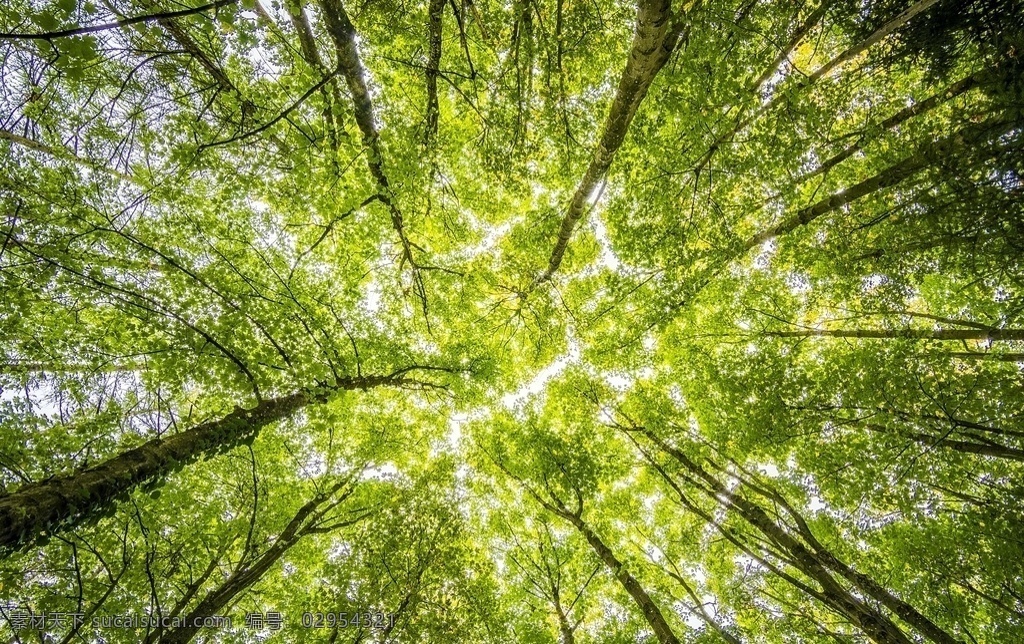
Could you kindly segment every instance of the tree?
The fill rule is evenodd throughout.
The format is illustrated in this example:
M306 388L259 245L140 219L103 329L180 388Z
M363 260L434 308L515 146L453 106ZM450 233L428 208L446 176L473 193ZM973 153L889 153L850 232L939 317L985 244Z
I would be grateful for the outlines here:
M0 14L0 640L16 642L238 642L275 636L294 642L761 643L994 643L1024 641L1024 389L1023 23L1020 0L888 0L786 3L776 0L271 1L10 0Z

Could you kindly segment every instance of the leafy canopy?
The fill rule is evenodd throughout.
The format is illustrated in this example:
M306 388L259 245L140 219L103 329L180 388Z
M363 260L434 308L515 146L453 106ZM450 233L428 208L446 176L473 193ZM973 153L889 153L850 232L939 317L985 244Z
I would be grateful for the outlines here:
M1022 178L1024 9L1019 1L539 0L387 1L221 0L215 2L11 0L0 9L0 531L0 638L11 641L324 642L1024 642L1024 381L1024 219ZM177 623L121 629L94 628L94 617L232 615L230 627L194 628ZM282 614L282 630L246 623L245 614ZM34 627L24 615L80 615Z

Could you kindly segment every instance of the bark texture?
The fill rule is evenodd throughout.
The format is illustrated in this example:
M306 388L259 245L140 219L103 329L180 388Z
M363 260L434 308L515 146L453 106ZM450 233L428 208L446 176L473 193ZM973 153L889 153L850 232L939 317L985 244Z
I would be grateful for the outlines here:
M203 629L194 625L201 622L202 618L224 614L225 610L237 597L255 584L296 544L305 536L318 530L317 525L326 511L336 506L350 495L353 489L349 487L340 497L332 501L332 497L351 481L345 480L334 485L330 490L318 495L302 506L286 527L269 548L253 561L241 564L222 584L208 593L183 620L185 625L171 631L158 640L163 644L189 644ZM350 525L362 519L364 515L352 520L333 525L330 530Z
M679 644L680 640L674 633L658 607L637 579L630 574L621 561L617 559L613 552L587 524L577 514L559 513L571 522L584 537L601 560L638 606L660 642L664 644Z
M1004 115L987 122L965 127L952 135L922 147L914 154L848 188L801 209L781 222L748 238L741 246L740 253L746 252L772 238L790 232L863 197L894 186L932 165L948 161L954 157L970 155L975 158L998 153L1000 148L984 145L1013 127L1013 120Z
M786 556L790 564L819 584L821 590L813 592L816 597L847 618L877 644L909 644L912 640L885 614L857 596L871 597L936 644L961 644L957 639L869 576L854 569L842 561L817 540L804 518L778 493L755 485L741 477L744 487L752 489L783 508L795 524L795 529L773 519L759 504L731 489L721 480L691 459L681 450L670 445L648 428L634 428L646 436L651 442L681 465L687 477L724 508L734 511ZM857 593L850 592L840 584L834 575L841 577L851 584ZM676 488L680 495L685 497L680 488Z
M1019 341L1024 340L1024 329L941 329L937 330L919 329L858 329L836 330L809 329L794 331L772 331L765 334L774 337L826 337L849 338L884 339L918 339L951 340L1006 341Z
M560 266L574 228L583 216L589 200L597 190L623 142L629 126L655 77L668 60L680 39L681 28L673 16L669 0L641 0L638 5L635 33L628 61L622 75L600 140L594 151L589 166L576 190L560 225L555 246L550 257L548 267L535 283L542 283L550 279Z
M912 118L928 112L938 106L979 86L982 80L989 74L991 70L984 70L964 78L950 86L944 91L933 95L924 100L907 107L878 124L877 128L882 131L892 130ZM831 157L814 170L798 178L796 184L802 183L816 176L826 173L859 151L863 149L863 136L858 142L845 148Z
M201 458L232 448L255 436L263 426L287 416L308 403L307 394L298 393L288 396L266 400L249 410L237 409L220 419L202 424L167 438L154 439L99 464L69 476L31 483L0 499L0 548L13 549L30 543L40 537L77 524L98 511L110 507L116 499L139 485L166 475Z
M252 440L264 426L287 417L321 398L303 391L286 396L264 400L251 409L238 408L220 419L207 422L167 438L156 438L98 464L68 476L30 483L0 498L0 552L26 547L51 534L70 528L113 508L115 501L140 485L158 480L190 463L222 453ZM331 389L340 390L367 389L380 386L399 385L410 381L397 373L390 376L371 376L341 380Z
M427 101L426 110L426 129L424 139L428 147L437 134L439 110L437 91L437 80L439 72L442 49L442 41L443 11L445 4L445 0L430 0L428 12L428 44L429 52L426 73Z
M384 169L383 159L373 105L366 80L366 73L359 55L357 45L357 33L340 0L321 0L320 5L328 33L335 44L338 60L338 68L344 77L352 100L355 119L363 138L363 143L367 156L368 167L380 190L379 200L388 208L393 228L398 235L401 243L401 263L412 267L416 290L426 318L427 305L425 288L419 270L425 268L417 263L413 253L415 246L406 233L404 219Z

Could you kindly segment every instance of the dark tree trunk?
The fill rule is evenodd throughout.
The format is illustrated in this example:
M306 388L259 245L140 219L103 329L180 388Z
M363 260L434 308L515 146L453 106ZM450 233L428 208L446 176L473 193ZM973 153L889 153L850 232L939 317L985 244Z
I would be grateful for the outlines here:
M798 91L806 90L819 80L865 51L904 25L917 15L934 5L939 0L919 0L915 4L877 30L865 39L847 49L804 78L798 86ZM792 96L791 92L780 92L748 115L740 117L732 128L718 136L694 168L693 173L698 174L704 168L716 151L758 118ZM777 73L792 51L821 19L830 7L827 1L808 18L794 34L788 45L772 64L761 76L748 93L758 95L766 82Z
M366 73L359 55L356 40L357 32L340 0L319 0L327 30L335 45L338 59L338 68L344 77L351 97L355 118L363 138L363 144L366 150L368 167L380 190L379 200L388 208L393 228L398 235L402 246L402 263L412 268L416 290L426 318L427 304L426 291L419 271L422 267L417 263L413 251L416 246L409 238L405 229L404 218L385 171L373 105L366 80Z
M313 531L324 512L335 506L351 494L351 487L334 502L328 503L333 495L350 482L346 480L338 483L328 492L319 495L302 506L270 548L254 561L240 566L219 586L208 593L203 599L183 620L184 625L160 637L159 642L169 644L187 644L199 634L203 618L221 615L231 602L261 579L301 538ZM353 524L364 517L360 516L353 520L334 525L331 529Z
M32 483L0 498L0 548L9 550L30 544L39 538L76 525L112 506L115 500L143 483L155 480L199 459L228 450L254 437L263 426L285 417L307 404L309 400L305 394L298 394L267 400L248 410L237 409L223 418L205 423L167 438L156 438L94 466L69 476Z
M287 417L308 404L318 401L318 397L302 392L266 400L247 410L239 408L220 419L207 422L167 438L156 438L96 465L71 475L28 484L0 498L0 552L26 547L42 538L77 525L113 507L116 500L142 484L158 480L186 465L201 459L225 452L254 438L264 426ZM339 380L332 391L361 389L402 384L410 381L402 376L409 368L388 376L370 376Z
M443 11L445 0L430 0L428 11L428 46L429 54L426 72L427 102L426 109L426 128L424 140L428 147L437 134L439 110L437 91L437 79L439 72L442 49L442 39Z
M791 232L860 198L894 186L915 175L929 166L948 161L953 157L976 158L994 152L989 148L976 149L982 144L997 137L1013 127L1013 120L1004 116L999 116L988 122L966 127L950 136L922 147L914 154L870 177L848 188L801 209L780 223L754 235L741 244L739 251L742 253L760 245L769 239Z
M660 610L637 579L631 575L616 557L612 551L588 525L576 514L559 512L559 514L571 522L584 537L601 560L632 598L639 608L660 642L664 644L679 644L680 641L668 624Z
M880 131L892 130L912 118L925 113L944 103L977 87L992 73L990 69L984 69L955 83L942 92L933 95L922 101L914 103L881 122L877 126ZM816 176L826 173L861 150L864 144L864 136L858 142L848 146L825 161L815 169L801 176L796 180L796 184L800 184Z
M823 337L877 339L910 339L1004 341L1017 341L1024 340L1024 329L941 329L937 330L917 329L857 329L835 330L808 329L795 331L769 331L764 334L773 337Z
M881 425L868 423L864 426L873 431L904 437L929 447L943 447L957 451L1024 462L1024 450L1000 444L977 435L969 433L965 436L958 433L949 438L950 432L938 435L909 431L893 430ZM960 439L965 437L976 439L968 441Z

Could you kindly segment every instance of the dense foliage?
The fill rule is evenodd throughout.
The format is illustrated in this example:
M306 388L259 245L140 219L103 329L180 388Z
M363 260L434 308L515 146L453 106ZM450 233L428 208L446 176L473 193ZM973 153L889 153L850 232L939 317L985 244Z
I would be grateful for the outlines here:
M1019 0L506 0L215 0L6 0L0 10L0 634L2 642L309 642L1012 643L1024 641L1024 10ZM115 629L113 616L159 618Z

